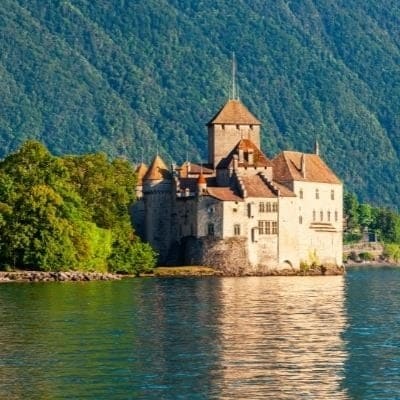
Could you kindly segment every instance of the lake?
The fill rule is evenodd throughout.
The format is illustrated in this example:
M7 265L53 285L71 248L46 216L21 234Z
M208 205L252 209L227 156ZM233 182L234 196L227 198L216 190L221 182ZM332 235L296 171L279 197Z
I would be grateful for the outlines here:
M400 268L350 268L346 276L322 277L204 278L159 279L155 278L132 279L114 282L18 283L0 285L0 399L284 399L400 399Z

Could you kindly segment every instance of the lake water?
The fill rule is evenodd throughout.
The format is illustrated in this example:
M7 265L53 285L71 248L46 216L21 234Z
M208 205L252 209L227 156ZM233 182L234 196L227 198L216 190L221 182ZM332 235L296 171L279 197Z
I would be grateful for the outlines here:
M116 282L9 284L0 284L0 399L317 399L400 399L400 268L354 268L344 277L273 277L253 278L135 279Z

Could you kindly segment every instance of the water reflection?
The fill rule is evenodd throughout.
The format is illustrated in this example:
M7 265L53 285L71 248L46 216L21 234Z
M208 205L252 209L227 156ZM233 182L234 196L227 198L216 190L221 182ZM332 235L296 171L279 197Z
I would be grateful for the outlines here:
M343 277L320 277L300 278L279 277L267 279L263 278L226 279L222 280L222 294L221 299L223 306L219 324L222 337L222 345L220 358L223 374L221 381L216 384L219 389L218 397L223 399L264 398L284 399L291 398L305 398L334 399L347 398L346 393L341 387L346 356L345 347L341 337L346 325L346 315L344 309L344 285Z
M0 286L0 398L15 399L166 399L302 399L334 399L347 398L343 382L346 356L342 335L346 326L343 277L303 278L260 278L151 279L114 282L18 285L13 284Z

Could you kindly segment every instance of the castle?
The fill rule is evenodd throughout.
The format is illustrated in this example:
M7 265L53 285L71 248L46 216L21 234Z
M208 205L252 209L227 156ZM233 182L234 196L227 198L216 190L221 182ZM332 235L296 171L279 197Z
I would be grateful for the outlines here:
M275 271L300 268L301 263L305 265L317 264L342 266L342 213L343 187L341 182L321 158L317 142L313 154L285 150L272 159L267 158L260 148L260 122L244 105L238 98L229 100L208 123L208 163L197 164L187 161L180 167L173 165L169 169L158 154L149 167L141 163L137 169L137 201L133 208L133 219L137 233L158 251L160 263L212 266L229 275L247 275L267 274Z

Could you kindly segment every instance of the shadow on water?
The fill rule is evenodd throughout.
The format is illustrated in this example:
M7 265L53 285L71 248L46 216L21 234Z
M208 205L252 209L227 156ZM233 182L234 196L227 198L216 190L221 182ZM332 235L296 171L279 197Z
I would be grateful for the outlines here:
M142 279L109 282L2 285L0 291L0 398L15 399L62 399L66 398L93 399L292 399L347 399L352 390L344 373L344 363L351 364L352 358L347 358L343 337L349 345L344 298L344 277L274 277L266 278Z
M346 281L345 295L348 320L347 328L343 335L348 355L345 365L345 379L343 383L351 399L383 399L387 400L400 398L400 272L400 268L372 268L362 267L349 269Z

